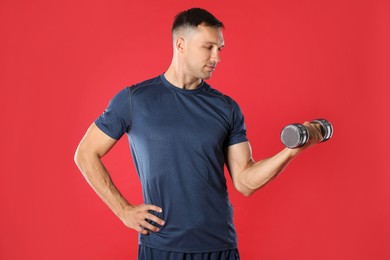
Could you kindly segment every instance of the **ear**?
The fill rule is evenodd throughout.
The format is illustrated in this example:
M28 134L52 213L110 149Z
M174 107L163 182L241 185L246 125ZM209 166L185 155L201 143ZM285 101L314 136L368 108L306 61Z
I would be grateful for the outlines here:
M177 37L175 43L175 47L177 51L182 53L184 51L185 47L185 39L182 37Z

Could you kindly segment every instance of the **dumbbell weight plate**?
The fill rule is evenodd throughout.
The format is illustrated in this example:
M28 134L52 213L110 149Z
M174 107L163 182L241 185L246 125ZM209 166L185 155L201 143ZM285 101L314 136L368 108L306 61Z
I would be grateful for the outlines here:
M292 149L297 148L302 146L308 141L309 137L309 133L305 126L301 124L290 124L283 128L282 132L281 133L281 139L284 145L287 147Z

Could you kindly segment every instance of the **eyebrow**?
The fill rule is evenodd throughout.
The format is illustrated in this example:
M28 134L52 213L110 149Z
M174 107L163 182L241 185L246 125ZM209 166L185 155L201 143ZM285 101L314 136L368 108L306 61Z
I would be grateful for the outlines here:
M223 43L223 45L219 45L218 43L210 41L208 41L204 43L207 44L218 45L220 49L221 48L225 46Z

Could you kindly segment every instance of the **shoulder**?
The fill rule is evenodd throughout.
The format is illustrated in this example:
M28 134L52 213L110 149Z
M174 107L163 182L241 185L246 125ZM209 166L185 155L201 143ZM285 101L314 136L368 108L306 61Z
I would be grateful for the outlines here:
M237 102L234 99L218 90L213 88L209 85L207 83L207 88L206 86L205 90L208 94L213 96L219 99L224 102L229 109L233 109L238 106Z
M120 109L126 108L130 105L132 98L134 94L140 92L140 90L144 91L153 88L153 86L158 86L159 82L161 82L162 81L158 78L160 77L154 77L156 78L149 79L135 84L130 86L127 86L118 91L111 99L110 102L110 106L112 107L116 107Z
M132 95L135 93L147 91L155 88L161 86L162 83L161 80L160 76L156 76L156 77L148 79L133 85L126 88L127 89L128 89L130 95Z

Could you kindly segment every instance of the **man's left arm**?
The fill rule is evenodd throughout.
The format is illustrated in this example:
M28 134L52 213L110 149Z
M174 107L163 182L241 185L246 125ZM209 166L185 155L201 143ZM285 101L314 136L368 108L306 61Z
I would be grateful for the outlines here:
M253 160L251 147L249 142L244 142L232 145L226 148L226 164L232 178L235 188L241 193L246 196L250 196L251 195L277 176L294 158L304 150L318 143L322 138L321 132L319 126L306 122L304 124L309 131L309 141L302 147L294 149L286 148L273 156L256 162Z

